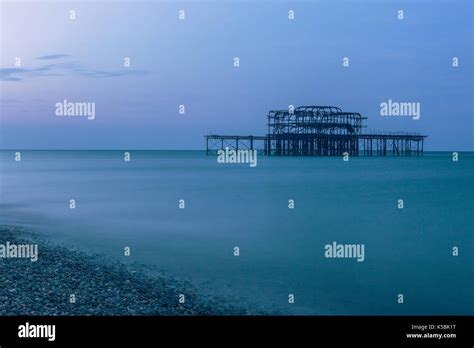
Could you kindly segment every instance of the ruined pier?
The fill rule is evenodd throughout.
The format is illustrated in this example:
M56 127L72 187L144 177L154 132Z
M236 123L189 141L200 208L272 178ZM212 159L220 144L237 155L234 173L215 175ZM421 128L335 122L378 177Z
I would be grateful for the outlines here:
M423 156L424 147L424 140L427 136L416 133L402 132L364 132L364 122L367 118L358 113L352 112L344 112L340 108L332 106L303 106L292 109L284 110L271 110L267 117L268 134L263 136L245 135L206 135L206 153L210 155L226 148L233 150L256 150L260 154L271 156L341 156L345 154L353 156Z

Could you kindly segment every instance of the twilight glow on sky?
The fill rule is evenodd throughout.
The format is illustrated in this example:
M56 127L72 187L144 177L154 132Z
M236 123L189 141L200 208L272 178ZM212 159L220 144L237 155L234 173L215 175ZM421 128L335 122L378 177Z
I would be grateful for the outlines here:
M342 1L165 1L0 1L0 149L204 149L204 134L266 134L266 114L272 109L284 109L291 105L334 105L366 116L369 128L375 130L420 132L429 136L425 143L425 150L473 150L473 6L470 0L450 1ZM381 117L380 104L389 100L421 103L421 116L417 121L410 117ZM55 105L64 101L95 103L95 118L75 117L56 117ZM234 57L239 57L240 67L234 67ZM398 10L404 10L404 19L398 19ZM179 105L185 105L185 114L179 114ZM343 66L343 57L349 58L349 66ZM289 19L289 10L294 10L294 19ZM185 18L179 19L180 10L184 10ZM453 66L453 57L458 59L458 66ZM123 66L126 58L130 60L130 66Z

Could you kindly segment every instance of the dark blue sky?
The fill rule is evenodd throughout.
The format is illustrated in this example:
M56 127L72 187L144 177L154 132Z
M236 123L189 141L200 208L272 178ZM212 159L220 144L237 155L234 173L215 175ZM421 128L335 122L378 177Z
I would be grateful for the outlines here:
M473 72L472 1L408 1L206 1L180 2L134 1L112 2L1 2L0 103L1 121L0 148L107 149L203 149L205 133L265 135L267 110L286 108L290 105L336 105L347 111L359 112L368 118L369 129L395 131L418 131L430 136L425 143L428 150L473 150ZM55 116L55 104L64 100L96 103L96 116L94 120L83 118L63 118ZM380 103L389 100L421 103L421 117L418 121L408 117L380 117ZM131 57L131 67L123 67L124 57ZM240 68L233 67L233 57L240 57ZM459 68L452 67L452 57L459 57ZM185 9L185 21L178 19L179 9ZM179 104L185 104L186 115L179 115ZM288 20L288 10L295 10L295 20ZM397 10L404 10L404 20L397 19ZM349 57L349 67L343 67L343 57ZM15 66L15 57L21 58L21 67ZM77 18L70 20L70 10L74 10Z

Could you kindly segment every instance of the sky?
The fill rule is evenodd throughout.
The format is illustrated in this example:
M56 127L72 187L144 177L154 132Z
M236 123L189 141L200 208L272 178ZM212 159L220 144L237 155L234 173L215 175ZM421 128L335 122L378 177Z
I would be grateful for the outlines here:
M80 1L0 1L0 149L205 149L204 134L262 135L266 133L266 116L269 110L285 109L290 105L332 105L367 116L367 130L419 132L426 135L425 150L474 151L473 96L473 6L470 0L357 1L353 0L283 1ZM420 103L421 116L417 121L410 117L384 117L380 115L380 104L389 100ZM62 101L95 103L95 117L57 117L56 103ZM130 67L124 67L124 57L130 57ZM234 67L234 57L239 57L240 67ZM179 114L179 105L185 105L185 114ZM453 67L453 56L458 58L459 66ZM349 58L349 66L343 66L343 57ZM294 19L287 18L290 10L294 10ZM179 18L180 10L184 10L185 20ZM398 19L399 9L403 11L403 20ZM75 19L70 19L71 11L75 11Z

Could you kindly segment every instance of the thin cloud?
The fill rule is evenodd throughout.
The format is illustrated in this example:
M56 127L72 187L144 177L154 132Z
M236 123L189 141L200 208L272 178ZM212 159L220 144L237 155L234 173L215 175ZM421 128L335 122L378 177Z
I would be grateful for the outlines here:
M56 62L42 65L28 69L24 68L0 68L0 81L22 81L27 78L36 77L67 76L81 76L95 78L103 78L118 77L138 75L144 75L150 72L147 70L137 70L128 68L121 70L99 70L90 68L83 65L78 61L67 61L63 62ZM49 55L37 58L47 60L59 59L60 57L72 57L68 55L57 55ZM54 58L43 58L45 57L56 57Z
M52 55L47 55L35 58L35 59L40 60L52 60L64 58L70 57L70 55L68 54L50 54Z
M19 68L1 68L0 71L0 81L20 81L24 79L20 77L20 76L24 74L28 71L27 69Z
M0 98L0 105L4 106L7 105L16 105L21 104L24 102L18 99L8 98Z

